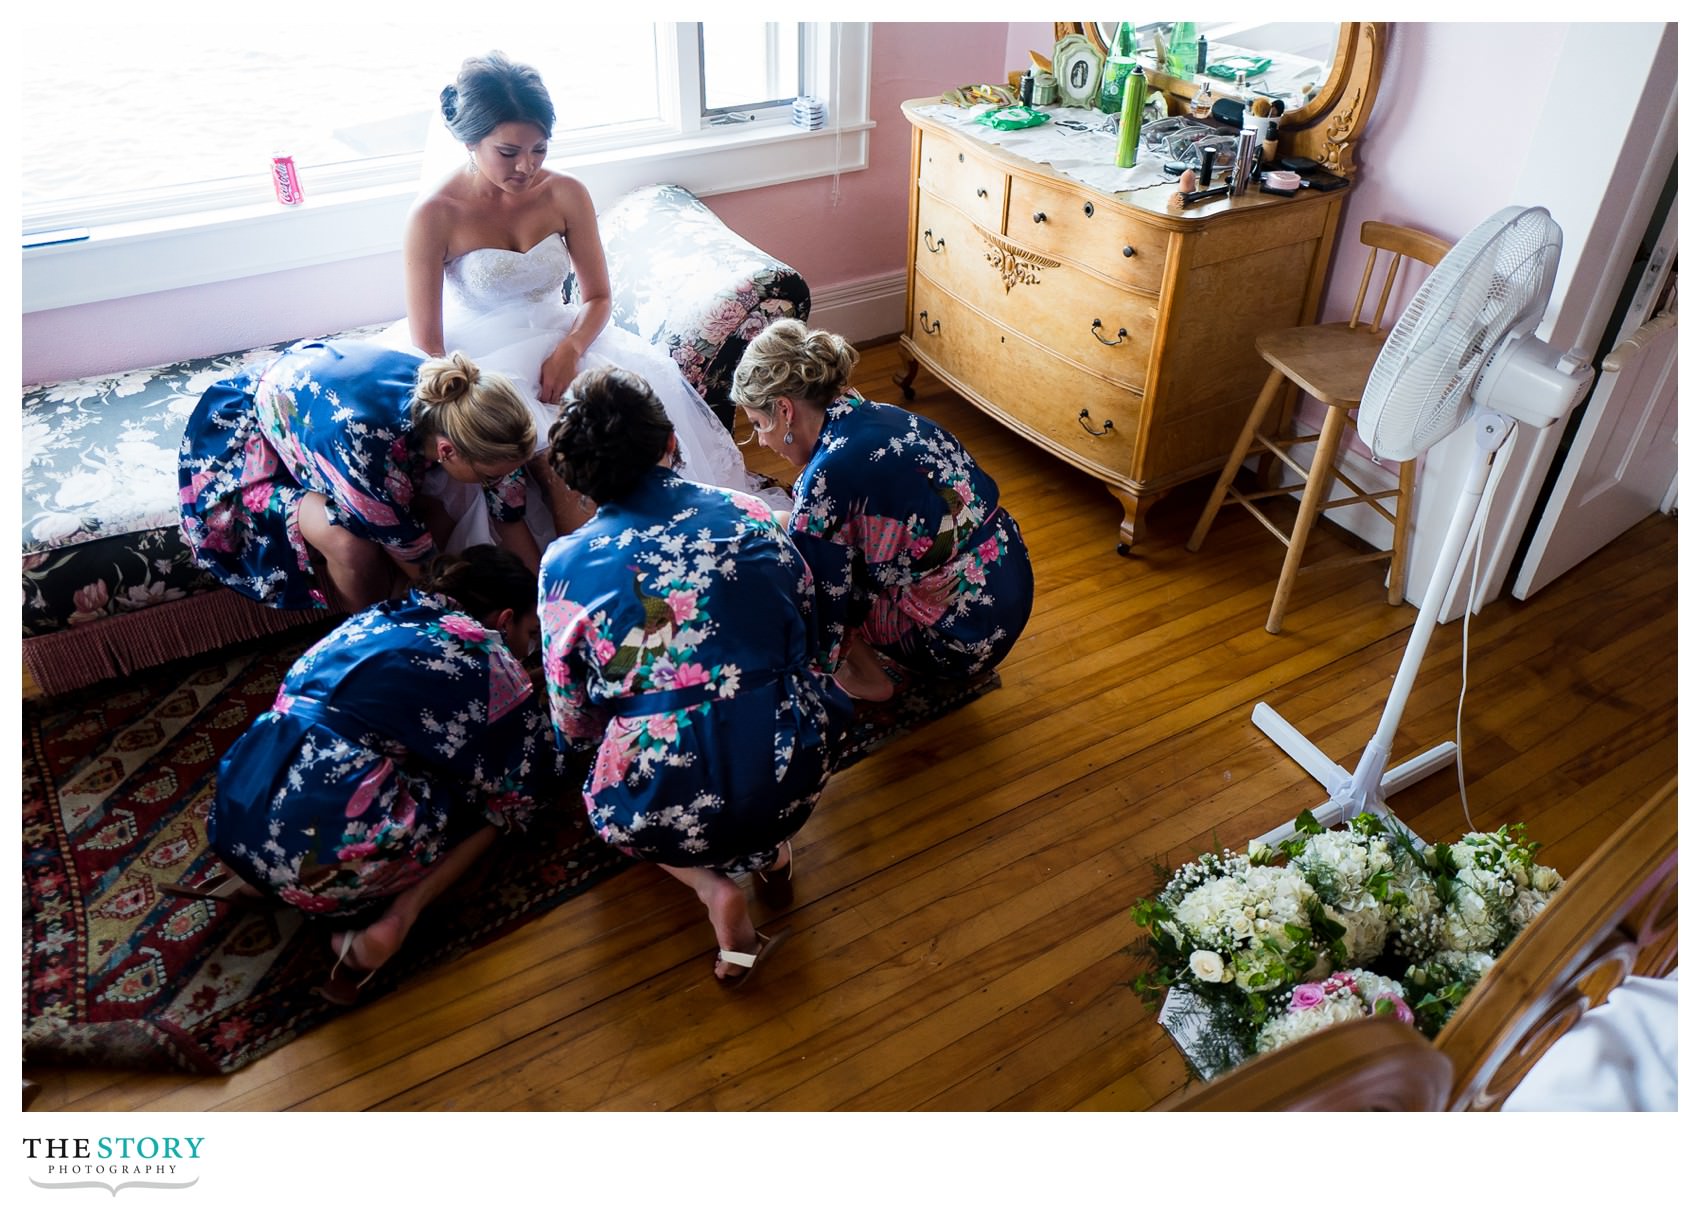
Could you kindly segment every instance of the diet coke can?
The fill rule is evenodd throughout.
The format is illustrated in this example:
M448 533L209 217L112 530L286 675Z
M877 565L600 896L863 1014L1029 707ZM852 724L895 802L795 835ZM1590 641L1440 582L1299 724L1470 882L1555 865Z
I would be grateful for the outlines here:
M272 158L272 177L277 201L284 206L299 206L303 200L303 192L293 156L285 154L274 154Z

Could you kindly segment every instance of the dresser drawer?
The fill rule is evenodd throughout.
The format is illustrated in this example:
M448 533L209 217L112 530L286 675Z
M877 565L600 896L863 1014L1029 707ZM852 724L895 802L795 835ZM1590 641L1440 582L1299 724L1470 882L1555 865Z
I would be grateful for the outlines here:
M1143 397L1062 361L989 320L918 274L909 324L913 345L941 370L980 397L994 411L1080 465L1122 480L1129 478Z
M1016 177L1011 180L1007 236L1034 251L1061 254L1119 282L1154 293L1160 292L1169 236L1164 230L1143 223L1108 205L1088 191L1051 186L1029 178Z
M921 139L919 182L922 187L993 231L1001 229L1008 176L992 163L966 151L953 143L927 132Z
M1046 349L1135 388L1144 386L1156 316L1156 297L1127 291L1042 254L1032 254L1005 238L987 232L923 192L919 200L915 269L1009 330L1029 336Z

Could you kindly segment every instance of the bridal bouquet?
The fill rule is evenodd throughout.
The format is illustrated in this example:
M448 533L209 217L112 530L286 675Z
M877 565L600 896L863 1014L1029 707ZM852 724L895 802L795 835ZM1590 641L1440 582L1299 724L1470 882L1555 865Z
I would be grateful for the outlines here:
M1139 948L1146 963L1130 984L1152 1005L1164 1002L1163 1020L1194 1068L1206 1077L1344 1019L1387 1013L1433 1036L1512 938L1541 910L1562 882L1554 870L1540 864L1521 824L1464 836L1457 843L1428 847L1373 814L1363 813L1340 829L1324 830L1307 811L1295 823L1295 834L1276 849L1257 843L1242 853L1226 850L1201 856L1170 875L1160 893L1133 906L1133 919L1149 933Z

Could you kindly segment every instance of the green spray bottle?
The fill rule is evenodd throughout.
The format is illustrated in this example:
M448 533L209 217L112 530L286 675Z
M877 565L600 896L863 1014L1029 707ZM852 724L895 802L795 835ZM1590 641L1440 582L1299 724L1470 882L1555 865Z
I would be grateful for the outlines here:
M1137 63L1124 82L1116 163L1116 167L1125 169L1133 167L1137 159L1139 138L1146 99L1146 78L1141 67Z

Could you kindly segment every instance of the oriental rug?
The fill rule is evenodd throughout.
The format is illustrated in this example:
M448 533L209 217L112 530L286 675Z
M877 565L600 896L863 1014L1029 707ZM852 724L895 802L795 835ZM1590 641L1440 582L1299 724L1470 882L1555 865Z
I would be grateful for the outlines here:
M206 825L219 756L272 700L288 666L324 630L165 667L58 699L25 704L23 725L24 1059L30 1064L180 1070L207 1074L232 1072L342 1011L313 992L327 975L328 928L281 904L251 905L187 900L158 891L163 882L194 882L217 861L207 848ZM499 841L470 880L445 893L420 919L402 949L361 992L365 1003L418 973L475 949L562 903L633 863L594 836L580 811L540 817L526 835ZM890 703L862 706L840 766L849 765L920 725L951 711L1000 685L995 672L958 686L903 685Z

